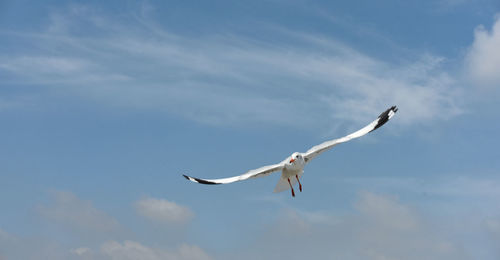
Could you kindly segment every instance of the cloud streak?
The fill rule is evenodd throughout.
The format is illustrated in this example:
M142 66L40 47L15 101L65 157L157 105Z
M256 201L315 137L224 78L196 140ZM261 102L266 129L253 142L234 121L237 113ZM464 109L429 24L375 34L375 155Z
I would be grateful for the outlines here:
M274 33L277 40L271 41L235 35L210 35L195 37L171 33L154 22L138 15L124 21L117 19L106 19L90 8L74 7L72 11L56 13L45 31L13 36L26 41L36 41L38 50L30 54L14 53L0 57L0 70L13 75L12 84L33 84L45 87L51 91L65 91L109 104L135 109L151 109L209 124L228 125L263 123L301 127L314 124L320 127L329 127L334 120L361 122L370 120L389 105L398 104L405 115L399 121L403 124L419 123L423 121L451 118L461 113L460 93L454 86L454 78L441 68L443 58L425 54L420 60L393 64L366 55L336 40L323 35L315 35L278 29ZM87 32L76 34L72 28L79 24L86 24ZM295 116L290 117L291 110Z

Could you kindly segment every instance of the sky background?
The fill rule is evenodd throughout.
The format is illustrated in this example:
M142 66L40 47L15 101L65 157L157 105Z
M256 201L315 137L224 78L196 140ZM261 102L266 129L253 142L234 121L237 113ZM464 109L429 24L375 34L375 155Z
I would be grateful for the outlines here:
M500 6L498 0L378 1L105 1L4 1L0 1L0 259L175 259L500 259L500 162L498 154L500 125ZM326 140L341 137L366 125L393 104L400 109L390 122L367 136L335 147L306 166L302 182L304 191L292 199L289 192L272 193L280 174L229 185L208 186L187 182L180 174L206 178L230 177L264 165L277 163L296 151L302 152Z

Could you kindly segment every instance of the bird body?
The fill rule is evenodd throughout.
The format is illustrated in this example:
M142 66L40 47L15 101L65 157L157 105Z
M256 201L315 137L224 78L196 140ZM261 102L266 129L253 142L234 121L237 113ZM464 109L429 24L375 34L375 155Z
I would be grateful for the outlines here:
M363 128L355 132L344 137L327 141L313 147L308 150L304 153L295 152L289 157L277 164L262 167L257 169L251 170L241 175L227 178L217 179L203 179L182 175L187 179L191 181L203 184L225 184L257 177L267 176L274 172L281 171L282 173L280 179L273 192L280 192L290 188L293 196L295 196L293 186L297 183L299 183L299 188L302 192L302 187L300 180L304 172L305 165L318 155L330 149L338 144L343 143L362 136L377 129L391 119L398 110L396 106L393 106L380 114L379 117Z

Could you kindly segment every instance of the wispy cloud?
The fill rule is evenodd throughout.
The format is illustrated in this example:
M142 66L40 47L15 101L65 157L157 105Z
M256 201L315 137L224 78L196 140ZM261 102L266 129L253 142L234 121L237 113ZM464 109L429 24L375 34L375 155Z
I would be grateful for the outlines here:
M482 200L488 199L493 200L500 196L500 179L496 178L476 177L471 177L467 175L451 175L445 174L438 177L411 178L399 177L362 177L336 178L331 181L341 183L341 185L350 185L356 188L361 189L369 188L373 190L383 190L400 193L404 193L425 194L434 196L459 199L464 198L472 198Z
M70 228L90 233L99 232L115 232L121 229L121 228L116 219L110 216L104 212L94 207L90 201L86 201L79 198L74 194L70 192L56 191L51 193L53 200L47 205L39 205L38 208L39 213L44 217L58 224L60 224Z
M342 215L334 214L330 215L322 214L322 219L319 223L313 218L309 218L293 210L288 210L274 223L270 224L249 250L248 259L264 255L269 258L275 258L300 259L312 255L318 258L333 259L467 259L460 246L454 243L451 238L440 235L433 223L426 222L417 210L402 202L395 196L391 196L368 192L361 192L357 200L354 204L355 213Z
M198 247L184 244L175 250L168 250L148 247L137 242L131 241L125 241L121 243L114 241L110 241L102 245L101 250L104 255L109 257L105 259L119 260L124 260L128 259L132 260L137 259L158 260L162 259L173 260L208 260L212 258L204 251Z
M404 114L398 121L403 124L411 124L424 121L451 118L461 113L460 92L455 86L456 82L441 66L443 58L426 54L419 60L393 64L369 56L325 35L316 35L279 29L275 30L275 40L269 41L231 34L221 35L188 36L173 33L140 15L113 19L105 18L90 7L72 7L71 11L54 13L45 31L12 35L22 41L36 41L37 50L28 54L21 52L0 56L0 69L15 76L11 83L16 84L30 83L99 100L105 103L134 108L159 110L178 116L210 124L251 124L261 122L299 127L306 125L330 126L333 120L363 121L370 120L389 105L399 105ZM87 31L77 33L71 28L85 23Z
M146 198L136 202L134 206L138 214L151 220L156 222L163 223L173 223L175 224L184 223L190 220L193 216L192 211L186 207L182 206L170 201L163 199L150 198Z

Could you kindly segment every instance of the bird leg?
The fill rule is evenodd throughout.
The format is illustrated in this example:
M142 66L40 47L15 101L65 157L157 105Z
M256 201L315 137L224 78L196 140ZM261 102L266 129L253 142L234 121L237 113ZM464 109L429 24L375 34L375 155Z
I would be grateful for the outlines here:
M295 195L293 187L291 184L290 180L288 177L288 182L290 186L292 194L292 197L295 197Z
M299 189L301 193L302 191L302 186L299 179L298 175L296 175L296 178L299 184Z

